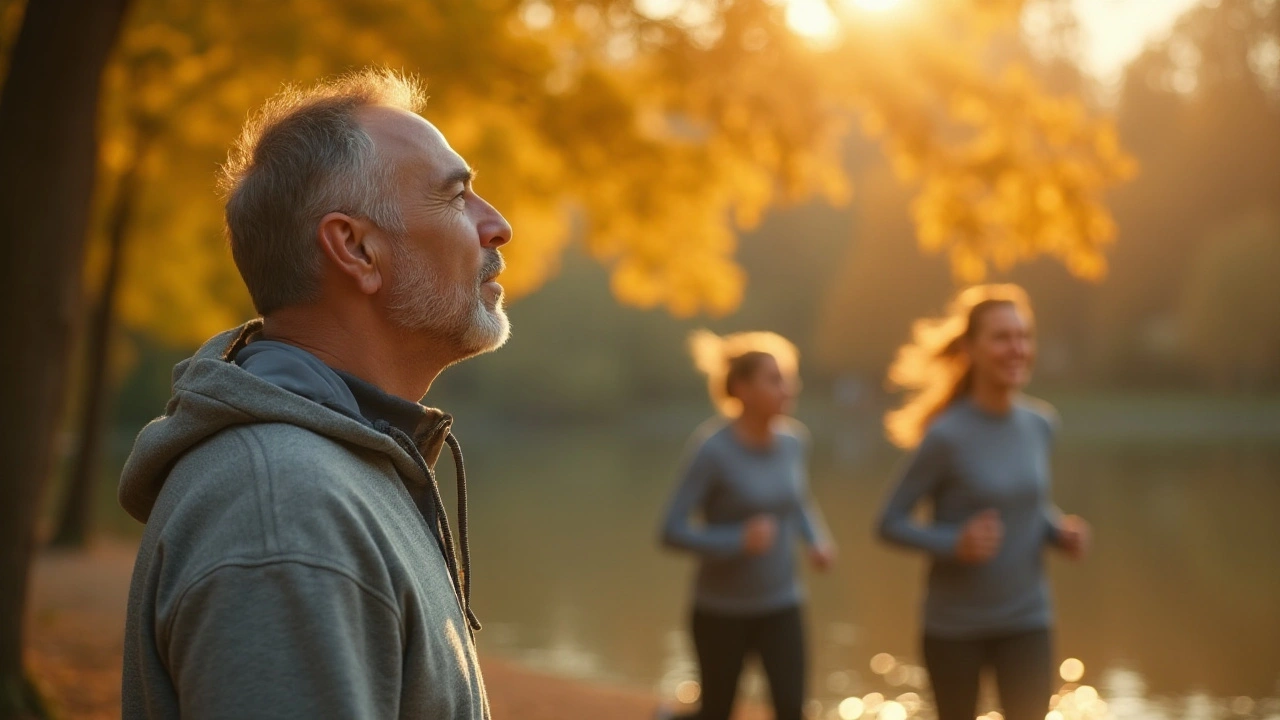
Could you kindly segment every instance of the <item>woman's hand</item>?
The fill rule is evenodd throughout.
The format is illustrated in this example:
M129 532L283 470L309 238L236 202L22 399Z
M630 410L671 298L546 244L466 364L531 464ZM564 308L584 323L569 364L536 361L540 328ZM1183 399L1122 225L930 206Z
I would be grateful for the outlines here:
M824 572L830 568L835 562L837 555L837 551L834 544L826 543L820 543L809 548L809 556L812 564L817 571Z
M758 514L753 516L746 521L743 539L743 549L746 554L754 556L767 552L774 544L777 534L777 524L773 516L766 514Z
M1071 560L1080 560L1087 554L1091 541L1091 525L1078 515L1066 515L1060 519L1058 527L1058 545Z
M998 553L1003 537L1003 524L996 509L987 509L971 517L964 525L955 552L956 559L965 564L981 564L988 561Z

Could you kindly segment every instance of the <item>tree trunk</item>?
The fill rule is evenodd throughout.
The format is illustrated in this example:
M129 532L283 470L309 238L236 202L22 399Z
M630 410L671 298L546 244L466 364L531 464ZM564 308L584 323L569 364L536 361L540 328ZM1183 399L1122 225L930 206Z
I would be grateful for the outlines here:
M29 0L12 56L8 76L0 98L0 241L4 261L0 263L0 330L8 345L0 356L0 456L4 463L4 483L0 487L0 720L30 716L38 712L23 673L22 654L26 591L41 490L52 463L74 321L80 309L81 268L96 164L96 122L102 71L120 28L128 0Z
M115 305L128 233L139 191L141 171L150 143L145 135L139 141L131 164L120 177L108 219L108 260L88 330L88 344L84 357L84 400L82 404L77 446L60 511L57 528L51 542L54 547L84 548L90 528L94 494L99 474L103 441L106 430L105 418L110 409L110 351L115 315Z

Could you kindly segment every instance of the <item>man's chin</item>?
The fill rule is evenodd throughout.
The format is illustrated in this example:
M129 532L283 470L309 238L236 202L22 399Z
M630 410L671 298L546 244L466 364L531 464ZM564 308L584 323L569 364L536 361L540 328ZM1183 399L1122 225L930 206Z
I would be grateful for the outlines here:
M466 349L468 356L472 356L494 351L503 346L510 337L510 324L504 309L499 305L493 308L485 306L481 309L483 314L467 333Z
M500 316L501 320L499 329L482 352L490 352L498 349L505 345L509 339L510 335L510 325L507 318L504 314Z

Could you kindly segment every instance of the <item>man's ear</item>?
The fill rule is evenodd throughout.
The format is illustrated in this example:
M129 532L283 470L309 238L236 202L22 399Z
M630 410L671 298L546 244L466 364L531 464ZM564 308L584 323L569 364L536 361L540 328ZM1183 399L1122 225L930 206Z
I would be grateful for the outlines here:
M353 281L361 292L371 295L379 291L383 282L379 256L382 248L376 233L371 233L369 223L339 212L332 212L322 218L318 227L318 238L321 248L329 261L343 275Z

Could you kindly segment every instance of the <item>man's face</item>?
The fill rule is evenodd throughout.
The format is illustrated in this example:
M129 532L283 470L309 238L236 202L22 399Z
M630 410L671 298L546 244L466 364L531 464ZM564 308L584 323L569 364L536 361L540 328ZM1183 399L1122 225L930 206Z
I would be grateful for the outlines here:
M450 344L461 358L493 350L507 341L509 325L503 306L503 288L494 280L505 266L498 248L510 241L512 230L501 214L473 191L473 172L434 126L415 114L392 108L376 107L362 110L361 120L385 162L392 162L396 197L405 229L404 237L393 238L387 309L392 323Z

